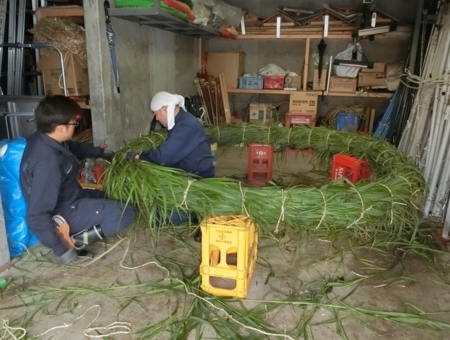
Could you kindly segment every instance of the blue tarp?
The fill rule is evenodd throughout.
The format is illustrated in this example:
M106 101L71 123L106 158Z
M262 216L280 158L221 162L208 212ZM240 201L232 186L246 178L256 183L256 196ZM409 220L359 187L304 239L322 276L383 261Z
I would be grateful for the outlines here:
M13 257L21 255L29 246L38 243L38 239L30 231L26 222L26 213L27 205L20 186L20 165L26 144L26 140L20 137L13 140L4 140L0 141L0 189L8 243L10 255Z

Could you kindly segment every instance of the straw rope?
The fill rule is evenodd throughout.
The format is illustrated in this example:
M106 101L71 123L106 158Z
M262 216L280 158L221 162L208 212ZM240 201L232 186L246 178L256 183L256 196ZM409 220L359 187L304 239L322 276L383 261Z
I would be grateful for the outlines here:
M193 180L188 180L188 184L186 189L183 194L183 200L181 204L182 207L184 205L186 209L188 209L187 202L187 197L189 190L190 186L197 180L195 179L191 179Z
M281 195L282 199L281 210L279 218L274 232L275 233L277 234L278 233L278 229L279 227L280 221L284 222L285 209L286 193L284 189L281 189Z
M31 339L38 339L49 333L59 329L70 328L79 320L83 318L94 308L99 308L96 317L91 320L83 332L84 336L91 338L103 338L120 334L131 334L131 323L116 321L106 326L100 326L90 327L99 317L102 309L100 305L97 304L90 307L81 315L75 319L72 323L68 324L64 323L63 325L55 326L35 336L31 337ZM7 340L6 336L12 337L13 340L19 340L24 338L27 334L26 328L18 327L11 327L8 320L3 319L2 327L5 331L0 340ZM100 331L106 331L112 331L105 334L99 334ZM13 332L18 331L23 332L17 336ZM90 334L94 332L97 334ZM107 254L105 253L101 257Z
M156 261L151 261L132 267L124 265L124 262L128 254L130 246L130 240L127 236L114 244L110 249L91 261L85 264L84 267L91 265L111 251L124 241L127 240L127 242L125 250L121 260L119 263L120 267L127 270L135 270L146 266L151 264L156 266L165 272L166 272L166 279L177 282L182 285L184 289L186 294L194 297L201 300L208 305L218 311L223 313L225 318L237 324L246 329L254 331L267 336L279 337L283 337L284 339L295 340L295 339L286 334L266 332L266 331L247 325L236 319L224 309L216 306L207 298L205 298L191 291L185 283L180 279L171 275L169 270L165 267Z
M316 229L318 229L322 223L325 218L327 210L327 204L325 196L322 191L323 190L319 189L318 190L322 196L323 200L323 211L322 216L318 224L315 228Z
M247 190L247 188L246 187L243 191L242 187L242 183L240 182L239 181L239 186L241 194L242 214L243 213L245 212L245 214L248 218L250 216L245 206L245 193Z
M313 131L313 129L311 129L308 136L308 147L311 147L311 135Z

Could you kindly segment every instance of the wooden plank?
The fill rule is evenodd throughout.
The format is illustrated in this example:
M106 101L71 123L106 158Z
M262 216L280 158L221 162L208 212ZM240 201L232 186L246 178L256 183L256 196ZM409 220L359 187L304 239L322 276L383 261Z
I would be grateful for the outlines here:
M37 21L44 17L84 17L84 11L82 6L70 5L72 6L57 6L41 7L36 10L36 15Z
M369 130L370 111L370 107L366 107L365 111L364 120L364 125L363 132L368 132Z
M280 38L277 39L286 40L293 39L291 40L306 39L320 39L323 37L323 33L311 34L285 34L281 33ZM272 34L264 34L252 35L248 34L244 35L238 35L237 40L275 40L275 32ZM349 32L344 34L329 35L328 38L339 39L347 39L351 38L351 33Z
M197 39L198 43L198 72L201 72L202 70L202 55L203 49L202 38L199 38Z
M303 83L303 90L306 90L307 88L308 74L309 68L309 64L310 46L310 38L308 38L307 37L306 42L304 57L304 64Z
M223 105L225 113L225 118L227 123L231 123L231 117L229 101L228 92L225 79L225 74L222 72L219 76L220 86L222 95Z
M371 136L373 132L373 131L375 116L375 109L371 109L370 114L369 131L368 131Z

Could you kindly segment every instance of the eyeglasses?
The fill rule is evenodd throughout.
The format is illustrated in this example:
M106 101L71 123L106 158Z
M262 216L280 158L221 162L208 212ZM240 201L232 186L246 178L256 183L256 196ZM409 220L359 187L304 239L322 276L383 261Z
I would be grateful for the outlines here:
M76 127L80 126L79 125L79 122L75 122L71 123L67 123L63 125L72 125Z

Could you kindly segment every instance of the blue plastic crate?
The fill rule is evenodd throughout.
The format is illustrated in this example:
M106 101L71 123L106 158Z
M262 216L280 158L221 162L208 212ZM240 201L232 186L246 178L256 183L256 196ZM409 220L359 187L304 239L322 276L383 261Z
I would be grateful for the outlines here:
M360 116L344 112L341 112L337 114L336 119L336 130L345 131L350 131L355 132L361 129L363 121L361 117Z
M257 76L255 77L239 77L239 88L244 89L263 89L263 77Z

